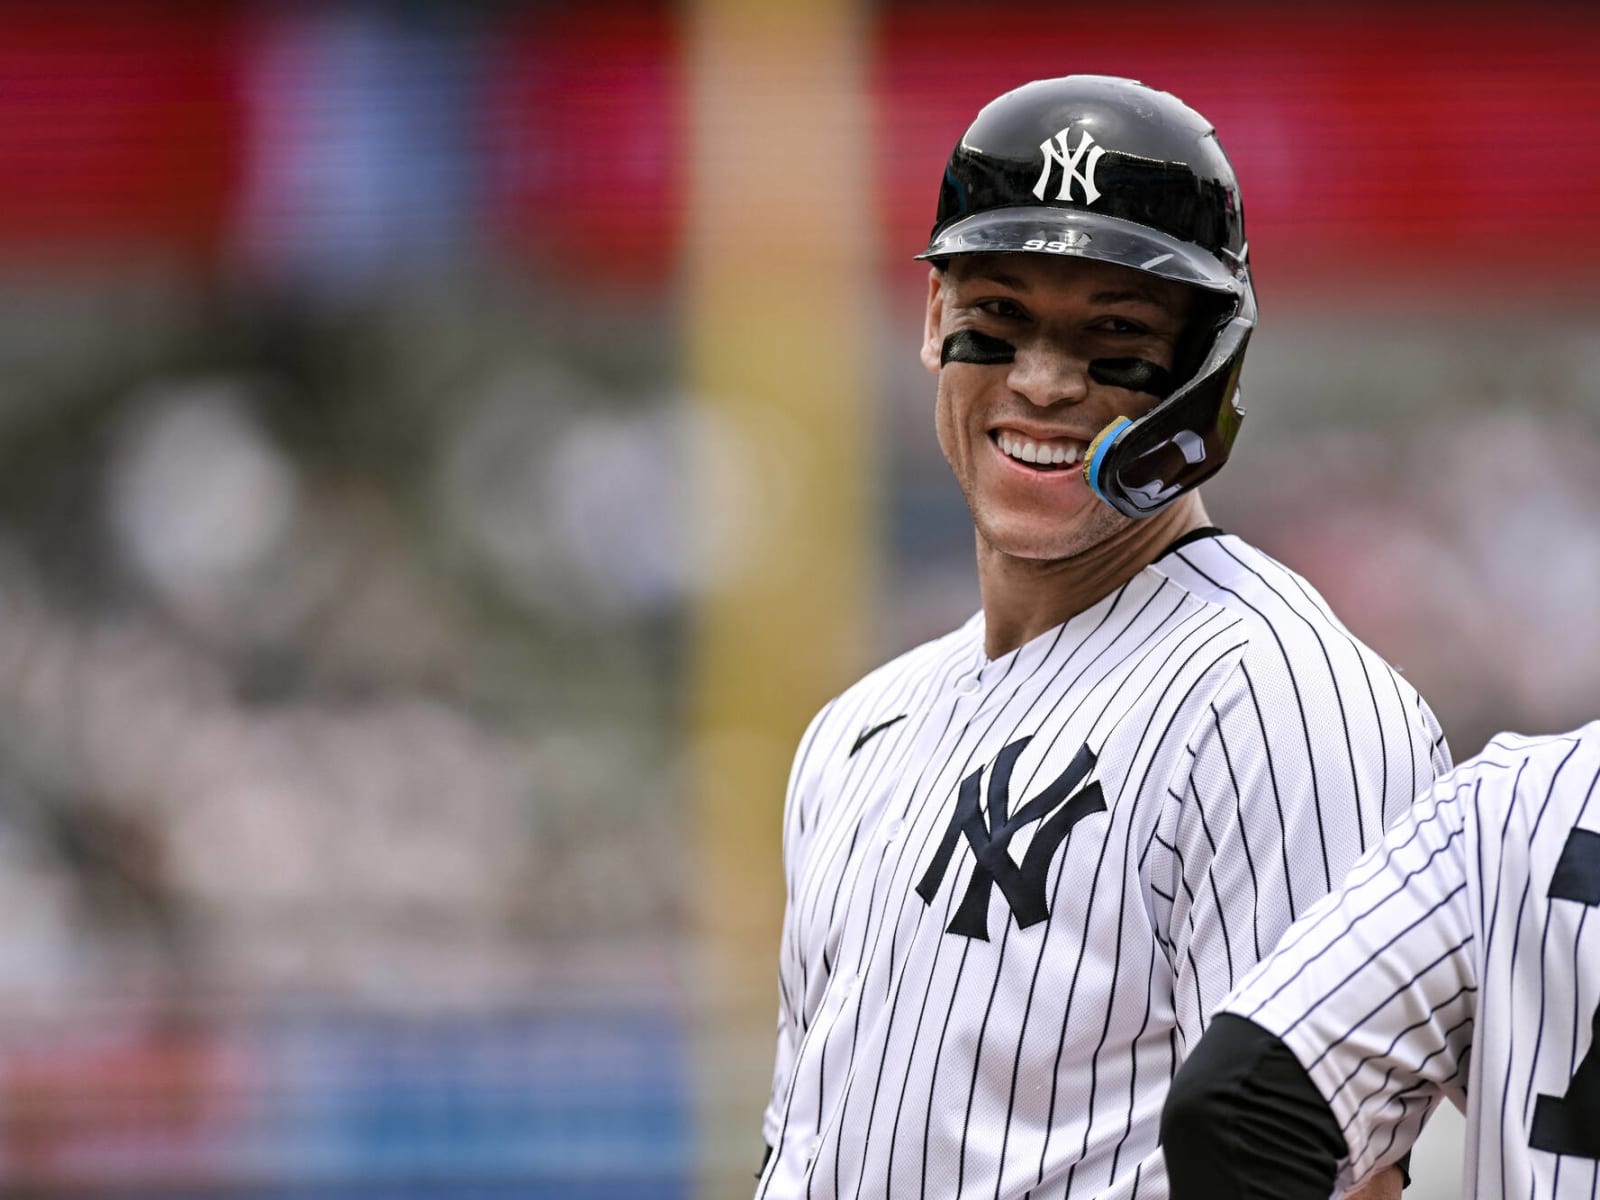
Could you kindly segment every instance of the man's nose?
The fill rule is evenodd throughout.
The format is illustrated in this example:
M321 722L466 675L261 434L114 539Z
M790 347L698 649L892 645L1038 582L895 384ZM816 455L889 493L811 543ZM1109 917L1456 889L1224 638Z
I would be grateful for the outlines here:
M1042 342L1019 345L1008 377L1009 387L1037 407L1051 407L1059 404L1080 402L1087 395L1090 382L1087 370L1087 363L1060 346Z

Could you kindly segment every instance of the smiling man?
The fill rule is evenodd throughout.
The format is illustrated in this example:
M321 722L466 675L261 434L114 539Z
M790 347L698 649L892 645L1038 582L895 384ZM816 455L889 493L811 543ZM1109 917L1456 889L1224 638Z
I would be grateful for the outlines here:
M1167 387L1192 305L1191 291L1182 284L1091 259L1028 254L980 253L953 258L943 270L932 270L922 360L940 379L936 421L940 444L967 498L975 522L988 644L993 651L1014 647L1101 598L1182 536L1207 524L1197 492L1188 492L1142 521L1133 521L1096 497L1082 469L1091 442L1117 419L1143 415L1157 400L1144 386ZM962 371L954 362L1005 370ZM1052 582L1040 587L1041 567Z
M936 433L974 519L982 610L958 630L888 663L825 706L803 736L785 806L786 913L780 961L780 1016L759 1197L1165 1197L1157 1124L1169 1082L1224 995L1450 761L1432 712L1398 674L1339 625L1306 580L1209 521L1196 486L1224 464L1239 426L1238 377L1255 318L1238 185L1209 123L1172 96L1123 79L1075 76L1031 83L988 104L960 139L946 169L926 258L931 264L922 360L937 377Z

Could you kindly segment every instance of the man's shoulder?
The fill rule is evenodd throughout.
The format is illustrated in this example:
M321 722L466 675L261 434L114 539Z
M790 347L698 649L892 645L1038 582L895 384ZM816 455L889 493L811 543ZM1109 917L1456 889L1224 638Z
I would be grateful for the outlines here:
M980 612L954 630L908 649L872 670L838 694L818 713L814 723L835 722L855 723L884 705L907 701L939 676L972 669L982 646L982 616ZM903 705L896 712L907 711Z
M1517 802L1543 808L1560 794L1581 810L1587 803L1591 786L1600 778L1600 719L1569 731L1551 734L1525 735L1509 731L1493 736L1479 753L1461 764L1438 782L1440 794L1457 793L1470 787L1483 804L1497 812ZM1557 786L1562 777L1576 782L1566 789Z
M1240 617L1242 633L1250 640L1248 659L1294 662L1309 655L1324 661L1331 655L1336 659L1353 651L1370 664L1383 661L1344 626L1320 593L1305 577L1237 535L1217 533L1178 546L1153 564L1156 569L1203 600L1223 607Z
M1520 766L1525 763L1551 768L1577 752L1600 757L1600 720L1596 720L1565 732L1545 734L1524 734L1512 731L1504 731L1489 739L1483 750L1457 767L1454 773L1458 778L1481 773L1487 770L1502 770Z
M866 694L911 683L948 670L958 670L968 665L967 660L976 656L983 645L983 616L979 611L957 628L907 649L870 671L844 692L841 697Z
M1416 752L1424 755L1433 776L1449 768L1449 750L1429 705L1398 669L1347 629L1313 585L1294 570L1235 535L1217 535L1182 545L1156 562L1155 567L1202 598L1237 614L1246 644L1236 670L1217 697L1218 706L1234 705L1269 725L1276 721L1301 726L1307 745L1326 740L1358 758L1354 745L1376 745L1381 766L1383 730L1405 730Z

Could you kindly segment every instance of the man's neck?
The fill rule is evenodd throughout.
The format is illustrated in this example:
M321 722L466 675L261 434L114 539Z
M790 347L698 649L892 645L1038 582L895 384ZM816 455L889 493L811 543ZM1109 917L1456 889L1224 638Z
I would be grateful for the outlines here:
M978 570L986 627L985 650L990 660L1005 654L1088 609L1138 574L1179 538L1210 523L1198 493L1190 492L1153 516L1126 524L1105 540L1072 558L1056 560L1023 559L1003 554L978 537Z

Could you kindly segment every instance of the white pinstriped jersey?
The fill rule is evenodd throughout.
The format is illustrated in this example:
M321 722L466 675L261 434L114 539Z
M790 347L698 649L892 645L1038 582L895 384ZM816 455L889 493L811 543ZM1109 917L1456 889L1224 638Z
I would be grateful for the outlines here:
M1343 1130L1349 1151L1339 1181L1346 1185L1408 1150L1441 1095L1467 1111L1464 1195L1559 1199L1600 1196L1600 788L1600 722L1568 734L1534 739L1503 733L1477 757L1442 779L1351 873L1345 884L1297 924L1224 1006L1281 1038L1306 1068Z
M1097 605L1009 654L986 661L982 616L882 667L826 706L805 734L792 773L784 818L787 907L781 951L777 1065L763 1132L773 1152L758 1186L758 1197L1165 1197L1165 1168L1157 1144L1158 1115L1173 1072L1223 996L1298 914L1307 910L1449 760L1431 711L1392 669L1348 634L1304 580L1233 536L1184 542Z

